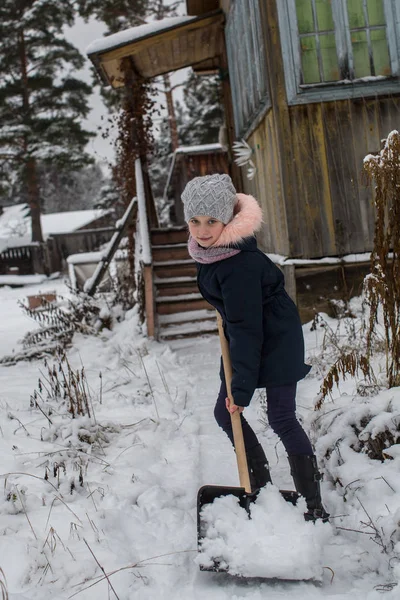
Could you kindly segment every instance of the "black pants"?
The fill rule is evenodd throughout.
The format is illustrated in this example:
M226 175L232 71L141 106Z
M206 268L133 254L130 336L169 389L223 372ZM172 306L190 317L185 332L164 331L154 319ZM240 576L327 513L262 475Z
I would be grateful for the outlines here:
M266 389L267 397L267 414L269 423L274 432L279 436L285 448L288 455L307 455L309 456L314 454L309 438L298 421L295 414L296 406L295 400L297 384L275 387ZM214 411L215 418L218 424L225 432L233 444L233 435L230 414L226 408L225 400L227 396L226 386L223 380ZM259 442L254 432L242 414L241 417L245 447L247 452L255 447Z

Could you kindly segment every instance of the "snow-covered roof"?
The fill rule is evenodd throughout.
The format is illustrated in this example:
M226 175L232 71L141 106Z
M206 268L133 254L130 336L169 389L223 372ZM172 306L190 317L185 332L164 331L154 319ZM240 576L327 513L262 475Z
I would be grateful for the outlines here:
M0 216L0 252L8 248L17 246L30 244L31 236L31 224L28 204L19 204L11 206L4 207L3 212ZM41 220L42 230L44 238L54 234L70 233L88 225L92 222L106 215L110 211L103 209L92 209L88 210L72 211L45 214L41 215Z
M170 167L166 184L164 190L164 198L167 198L168 191L170 184L175 165L177 155L182 154L182 155L199 154L211 152L222 152L226 151L226 147L218 143L211 143L207 144L188 146L179 146L173 153Z
M58 234L67 233L78 230L96 220L106 215L110 211L103 209L92 209L90 210L72 211L56 213L45 214L41 216L42 230L45 237L52 234Z
M186 24L190 22L198 20L197 16L180 16L176 17L170 17L148 23L140 26L132 27L122 31L93 41L86 49L86 54L90 55L109 51L125 45L177 27L177 26Z

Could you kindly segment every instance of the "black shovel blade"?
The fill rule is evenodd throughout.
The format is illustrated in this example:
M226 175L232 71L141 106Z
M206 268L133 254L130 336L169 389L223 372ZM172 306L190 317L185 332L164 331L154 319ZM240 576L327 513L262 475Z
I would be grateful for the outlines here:
M246 510L250 518L250 512L249 508L250 502L254 500L256 496L252 493L250 494L240 487L233 487L210 485L206 485L199 488L197 499L197 520L198 548L200 549L202 539L205 537L204 526L201 521L201 512L204 506L208 504L212 504L216 498L232 495L239 499L239 504ZM227 569L220 567L218 561L214 561L214 564L210 567L200 565L200 571L227 572Z
M244 488L238 487L231 487L211 485L206 485L199 488L197 499L197 522L198 548L200 549L202 540L205 536L204 526L201 520L201 512L203 507L208 504L212 504L216 498L232 495L238 498L240 506L246 510L250 519L250 504L256 500L259 490L250 493L246 492ZM297 492L289 490L280 490L282 497L295 506L300 495ZM200 571L224 572L228 572L228 568L222 568L216 559L211 567L200 565Z

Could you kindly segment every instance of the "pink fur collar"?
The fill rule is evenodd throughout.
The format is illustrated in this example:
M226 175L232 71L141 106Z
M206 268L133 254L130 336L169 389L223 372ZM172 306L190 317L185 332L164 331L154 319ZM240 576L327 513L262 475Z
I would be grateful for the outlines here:
M253 235L262 226L262 211L257 201L254 197L241 193L237 193L237 202L234 209L234 216L230 222L226 225L217 241L213 245L214 247L227 246L241 242L245 238Z

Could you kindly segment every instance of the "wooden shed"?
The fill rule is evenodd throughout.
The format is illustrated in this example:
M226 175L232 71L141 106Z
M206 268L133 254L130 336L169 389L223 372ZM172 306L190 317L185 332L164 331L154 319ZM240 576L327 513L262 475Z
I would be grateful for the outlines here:
M167 181L164 192L164 198L173 200L170 212L171 223L175 225L182 225L185 223L183 213L183 205L181 199L182 192L189 180L198 176L202 176L214 173L229 173L229 169L227 149L218 143L193 146L183 146L179 147L174 151L169 172Z

